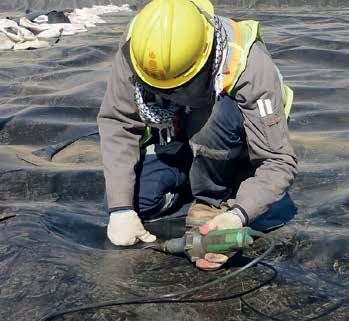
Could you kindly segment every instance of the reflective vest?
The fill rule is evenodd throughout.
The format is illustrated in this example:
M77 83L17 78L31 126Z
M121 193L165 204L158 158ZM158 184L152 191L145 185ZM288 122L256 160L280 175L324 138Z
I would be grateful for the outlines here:
M252 45L258 40L262 41L259 22L253 21L251 20L238 22L225 18L221 18L224 27L227 33L228 40L228 47L227 54L223 68L223 91L232 96L235 95L234 88L239 78L246 68L248 58ZM293 91L287 86L283 84L284 109L287 118L289 115L292 107L293 97ZM279 72L280 80L283 83L281 75Z
M239 78L246 68L248 58L252 45L258 40L263 41L261 36L260 25L258 21L248 20L239 22L226 18L220 18L227 33L228 48L224 65L223 66L223 91L232 96L235 94L234 89ZM279 74L280 80L283 85L282 90L284 101L284 111L287 119L291 111L293 100L293 92L287 85L283 84L282 77L278 69L277 70ZM141 146L146 144L146 143L151 137L151 130L148 125L141 141ZM132 21L128 31L127 39L131 38L130 37L133 25L133 21Z

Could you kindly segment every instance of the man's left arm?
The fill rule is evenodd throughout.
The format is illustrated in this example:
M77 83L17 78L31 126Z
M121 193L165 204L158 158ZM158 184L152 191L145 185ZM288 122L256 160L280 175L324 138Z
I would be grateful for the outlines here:
M262 42L256 42L251 49L247 65L236 86L235 99L238 103L244 118L244 125L250 160L256 168L255 175L242 182L236 197L236 207L240 209L247 218L247 225L269 209L272 205L283 197L293 182L297 171L297 161L295 153L290 143L286 117L284 111L285 98L283 94L283 83L279 72Z
M250 223L269 209L272 205L283 197L293 181L297 172L297 162L295 154L289 140L287 122L284 112L283 84L278 70L272 60L263 43L257 42L251 48L247 66L235 87L236 91L235 99L238 103L244 118L244 125L250 160L256 168L255 175L242 182L237 193L235 204L230 211L220 214L200 227L200 232L205 235L213 230L220 229L239 228ZM228 255L209 253L204 258L197 261L195 266L204 270L213 270L218 268L228 260Z

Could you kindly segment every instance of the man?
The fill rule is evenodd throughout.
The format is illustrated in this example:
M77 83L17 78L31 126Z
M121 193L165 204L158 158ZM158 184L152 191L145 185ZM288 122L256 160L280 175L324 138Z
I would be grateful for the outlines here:
M296 157L289 141L287 125L287 117L292 104L292 91L283 84L282 77L263 44L257 21L236 22L226 18L214 15L214 9L209 0L153 0L140 11L126 31L114 60L111 78L98 118L110 216L108 227L108 237L115 245L132 245L138 241L153 242L157 238L145 230L139 215L146 217L148 213L161 213L173 203L189 181L192 194L195 200L188 212L187 225L191 228L200 228L200 233L205 234L214 229L240 228L250 224L284 196L294 179L297 165ZM198 260L196 266L204 270L217 269L229 258L224 255L207 254L205 258ZM252 174L245 170L247 163L252 165Z

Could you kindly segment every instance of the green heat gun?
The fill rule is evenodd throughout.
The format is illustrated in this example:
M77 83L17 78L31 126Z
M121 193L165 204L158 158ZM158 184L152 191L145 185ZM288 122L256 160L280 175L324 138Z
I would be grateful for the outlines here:
M240 229L228 229L212 231L205 235L200 234L199 231L187 231L183 237L169 240L157 245L156 247L152 246L152 248L168 253L174 254L185 253L192 262L194 262L201 258L204 258L206 253L217 253L224 254L238 251L248 247L253 244L253 236L261 236L263 233L255 231L248 227L245 227Z

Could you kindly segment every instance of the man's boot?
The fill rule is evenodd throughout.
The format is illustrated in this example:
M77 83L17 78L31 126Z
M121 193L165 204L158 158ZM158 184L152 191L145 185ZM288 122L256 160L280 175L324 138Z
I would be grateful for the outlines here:
M191 206L188 211L187 217L186 220L186 225L187 229L196 229L218 215L226 211L226 209L224 208L216 208L211 205L200 203L195 202Z

